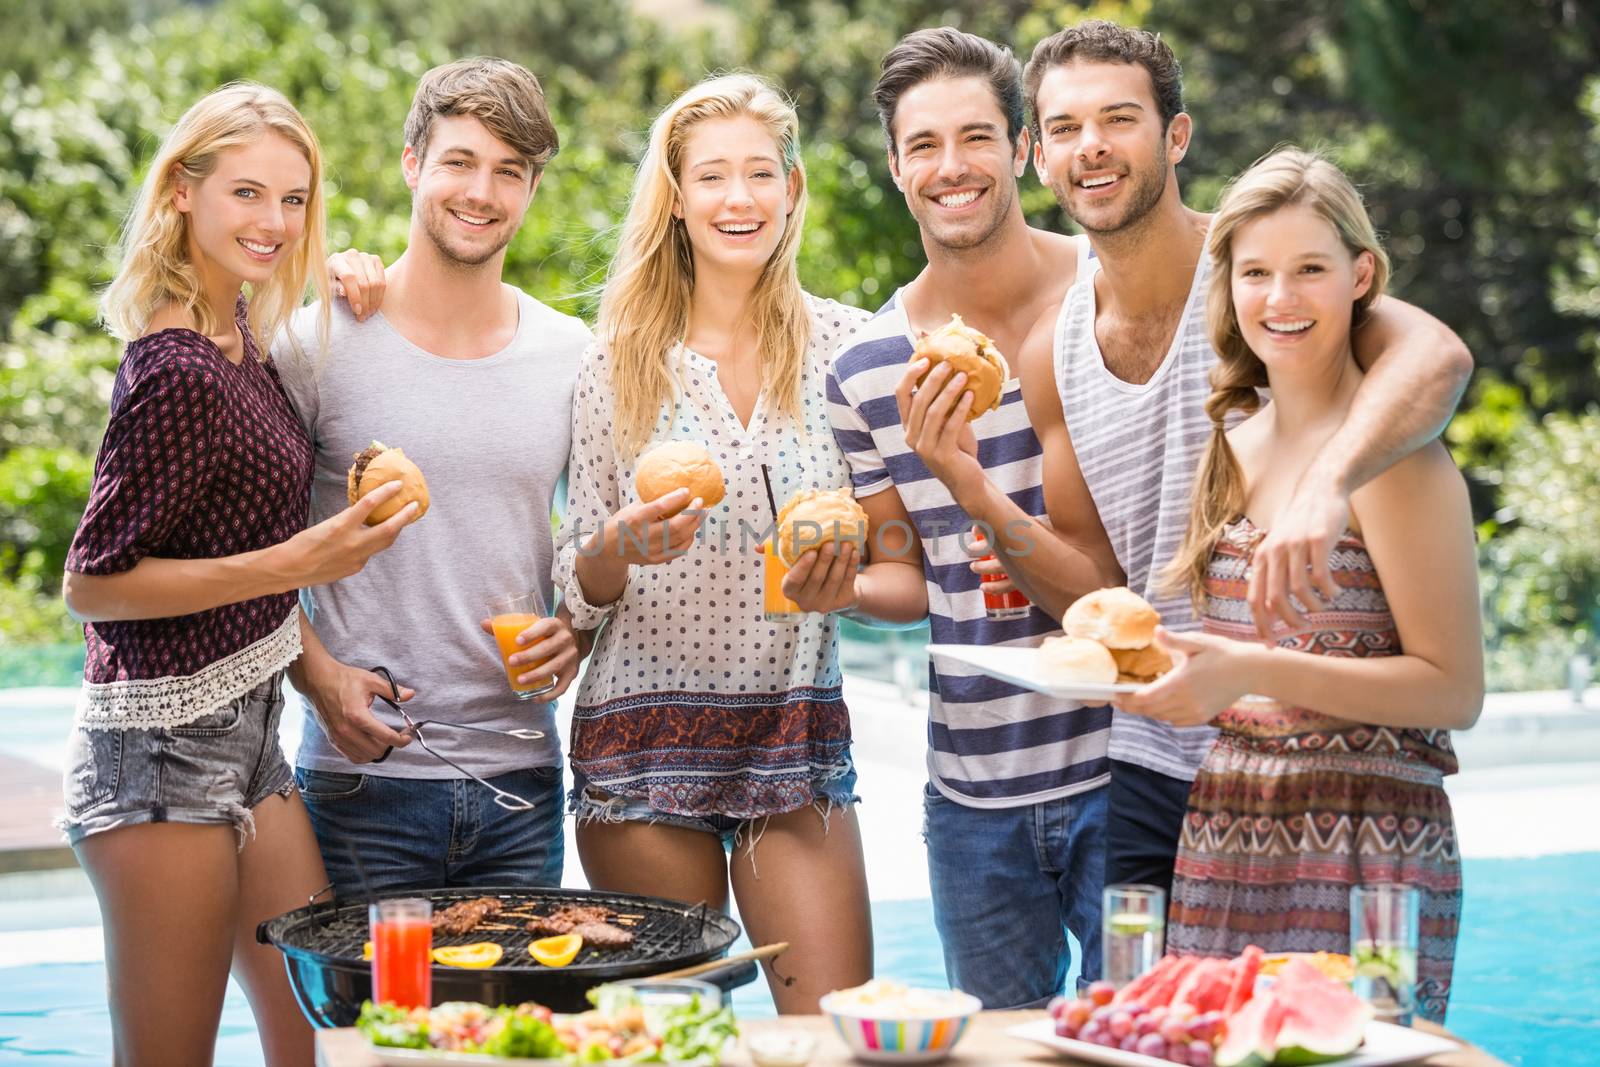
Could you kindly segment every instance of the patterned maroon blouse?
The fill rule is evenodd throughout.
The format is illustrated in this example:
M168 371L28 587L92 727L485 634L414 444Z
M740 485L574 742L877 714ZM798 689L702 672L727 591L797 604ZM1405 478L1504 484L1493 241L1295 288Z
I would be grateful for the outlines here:
M273 365L263 362L245 319L242 298L238 318L245 342L243 360L235 366L208 337L188 329L166 329L127 344L113 387L110 422L96 462L91 496L67 557L67 570L89 576L127 572L144 556L185 559L216 558L264 548L286 540L305 527L313 462L311 442L285 396ZM190 676L283 630L298 598L288 591L178 617L86 624L87 684Z

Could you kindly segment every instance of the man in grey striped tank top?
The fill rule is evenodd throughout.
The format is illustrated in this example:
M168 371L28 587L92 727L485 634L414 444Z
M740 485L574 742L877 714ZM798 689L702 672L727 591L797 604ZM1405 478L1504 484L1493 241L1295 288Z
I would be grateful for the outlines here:
M1171 632L1199 629L1187 595L1166 589L1162 576L1187 527L1194 476L1211 429L1204 407L1215 357L1205 322L1210 263L1204 251L1210 216L1184 206L1175 169L1191 143L1192 121L1183 109L1180 67L1169 48L1154 33L1093 20L1059 32L1037 45L1024 76L1038 141L1034 163L1062 207L1090 236L1097 266L1034 325L1019 359L1029 413L1043 444L1051 523L1095 557L1109 547L1128 585L1152 602ZM1317 463L1300 483L1289 516L1256 551L1251 601L1263 635L1279 617L1293 627L1305 624L1297 607L1319 604L1318 590L1332 591L1325 560L1348 520L1350 491L1437 435L1452 413L1471 372L1471 358L1457 336L1432 317L1389 296L1355 337L1356 357L1368 372L1353 409ZM1110 745L1111 789L1106 871L1107 883L1144 882L1169 887L1188 788L1216 732L1205 723L1166 722L1132 713L1142 704L1131 696L1115 714ZM1057 593L1069 598L1087 591L1061 582Z

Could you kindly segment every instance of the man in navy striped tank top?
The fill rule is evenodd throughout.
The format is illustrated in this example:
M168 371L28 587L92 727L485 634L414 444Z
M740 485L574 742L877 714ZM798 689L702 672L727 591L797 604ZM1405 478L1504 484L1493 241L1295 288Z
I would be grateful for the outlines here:
M1049 517L1059 532L1086 545L1091 560L1108 544L1128 585L1156 605L1178 653L1193 647L1180 635L1199 626L1186 592L1167 589L1162 576L1187 527L1193 481L1211 426L1204 410L1214 356L1205 319L1210 266L1204 248L1211 217L1183 205L1175 168L1189 147L1193 120L1183 111L1181 71L1170 49L1154 33L1091 20L1055 34L1037 45L1024 76L1037 139L1034 164L1062 207L1089 234L1098 267L1037 320L1018 357L1029 415L1042 440ZM1303 627L1300 609L1318 606L1334 592L1326 561L1348 521L1350 492L1438 434L1454 409L1473 367L1469 352L1447 327L1416 308L1386 296L1354 337L1355 356L1367 373L1350 414L1297 487L1294 503L1255 553L1250 600L1262 635L1277 621ZM1165 722L1135 714L1150 705L1138 695L1124 699L1114 717L1110 747L1111 784L1106 867L1107 881L1169 884L1190 783L1215 734L1205 723ZM1063 568L1054 584L1053 604L1089 591ZM1178 666L1152 690L1186 685L1180 656Z
M877 530L910 529L910 549L896 558L873 543L850 605L864 616L892 622L930 619L934 642L1031 645L1059 627L1057 617L1035 607L1022 618L988 619L969 531L977 524L993 532L992 548L1017 586L1031 596L1049 569L1077 564L1040 521L1046 510L1039 442L1029 425L1016 379L1005 382L998 407L967 425L971 395L941 367L911 396L922 365L911 364L914 334L944 324L953 313L991 337L1002 352L1014 350L1044 306L1057 304L1087 255L1087 243L1027 227L1019 205L1017 179L1025 168L1029 141L1022 117L1020 68L1008 49L949 28L911 33L885 58L875 97L887 136L891 170L920 228L928 263L835 358L827 385L833 429L851 464L854 490ZM1068 931L1082 944L1081 975L1097 977L1110 709L1067 703L996 681L958 665L931 663L925 830L934 907L950 981L996 1008L1040 1006L1061 990L1071 964Z

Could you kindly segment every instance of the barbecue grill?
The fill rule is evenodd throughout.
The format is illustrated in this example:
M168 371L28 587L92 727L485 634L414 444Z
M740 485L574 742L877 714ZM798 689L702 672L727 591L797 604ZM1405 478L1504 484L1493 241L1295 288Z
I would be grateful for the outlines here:
M604 982L649 976L707 961L724 954L741 932L738 923L718 910L653 897L575 890L477 887L383 894L387 897L417 897L430 900L436 914L454 902L488 896L502 901L502 914L463 935L434 935L434 947L493 941L505 950L499 965L483 969L433 965L432 979L434 1002L461 1000L497 1005L535 1001L560 1012L588 1009L585 993ZM258 924L257 940L283 951L293 991L307 1017L318 1027L351 1026L358 1018L362 1002L371 996L371 963L363 959L363 945L369 938L368 901L312 901L308 906ZM527 951L533 936L522 928L529 914L547 915L561 905L602 905L618 917L617 924L635 935L632 945L611 950L587 946L566 967L550 968L536 962ZM756 965L747 961L734 970L707 978L726 989L752 981Z

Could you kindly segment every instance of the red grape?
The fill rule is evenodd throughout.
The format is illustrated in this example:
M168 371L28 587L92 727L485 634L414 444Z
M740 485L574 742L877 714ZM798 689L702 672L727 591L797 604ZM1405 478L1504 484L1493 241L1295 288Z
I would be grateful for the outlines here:
M1158 1058L1163 1058L1168 1044L1157 1034L1151 1033L1138 1037L1134 1051L1142 1055Z
M1191 1039L1207 1042L1212 1042L1215 1038L1224 1013L1217 1011L1212 1011L1201 1014L1188 1022L1188 1033Z

